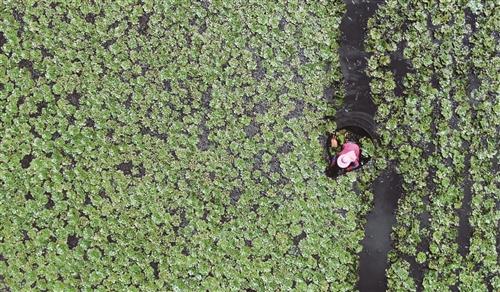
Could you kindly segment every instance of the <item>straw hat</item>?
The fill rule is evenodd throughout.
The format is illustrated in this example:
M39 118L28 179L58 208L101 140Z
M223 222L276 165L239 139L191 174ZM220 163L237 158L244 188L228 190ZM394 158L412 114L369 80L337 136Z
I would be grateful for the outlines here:
M340 168L347 168L350 164L356 160L356 155L354 151L350 151L346 153L339 156L337 160L337 163Z

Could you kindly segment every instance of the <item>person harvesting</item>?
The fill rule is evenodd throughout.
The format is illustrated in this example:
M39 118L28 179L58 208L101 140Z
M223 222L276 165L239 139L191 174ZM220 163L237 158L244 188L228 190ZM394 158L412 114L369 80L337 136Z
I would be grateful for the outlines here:
M336 136L332 135L330 142L330 147L337 153L331 158L330 163L330 167L335 168L339 168L348 172L354 170L360 166L360 158L361 150L359 145L355 142L350 140L347 133L342 137L343 139L339 142Z

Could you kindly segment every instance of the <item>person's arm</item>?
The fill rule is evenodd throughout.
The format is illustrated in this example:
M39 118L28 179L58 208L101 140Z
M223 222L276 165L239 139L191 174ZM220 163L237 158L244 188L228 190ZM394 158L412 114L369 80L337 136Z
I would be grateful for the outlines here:
M336 148L338 147L338 142L335 136L333 134L330 140L330 147L335 149Z

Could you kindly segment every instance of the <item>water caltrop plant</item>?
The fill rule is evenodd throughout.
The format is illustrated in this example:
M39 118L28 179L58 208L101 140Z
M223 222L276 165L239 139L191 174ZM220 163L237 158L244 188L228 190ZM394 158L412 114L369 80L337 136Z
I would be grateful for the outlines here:
M142 2L117 1L112 3L40 2L5 2L1 9L0 36L1 141L0 146L0 285L11 290L37 289L58 290L100 289L155 290L261 290L282 289L349 290L355 286L357 257L362 236L362 216L369 208L353 190L353 175L335 183L324 176L323 146L319 140L324 133L323 115L336 111L328 102L342 97L341 76L337 52L340 33L338 26L345 7L340 3L290 1L283 4L257 1Z
M393 229L394 249L389 253L387 277L389 291L496 291L500 289L498 265L498 149L499 109L498 6L494 1L384 1L368 23L365 42L371 93L376 106L380 144L361 143L373 160L361 169L333 179L326 177L325 139L337 126L323 117L334 115L343 101L344 85L338 50L342 37L339 26L346 10L343 1L199 1L115 1L106 4L93 1L3 1L0 10L0 290L86 290L263 291L356 291L365 219L373 204L372 182L393 166L402 177L403 193L397 208L397 222Z
M499 61L493 41L499 17L492 12L499 7L492 2L487 5L464 5L463 1L435 4L418 1L403 2L387 1L369 23L369 37L366 42L372 55L369 62L368 74L372 77L372 94L379 107L377 114L381 130L385 154L397 163L397 167L404 179L404 193L398 207L398 222L394 228L395 250L390 254L389 289L409 291L457 289L467 291L497 291L500 286L498 271L496 242L500 212L493 206L498 203L498 151L496 145L499 113L492 104L498 104ZM412 281L402 281L401 275L411 275ZM397 85L391 87L386 86L389 81ZM392 66L387 65L388 58Z

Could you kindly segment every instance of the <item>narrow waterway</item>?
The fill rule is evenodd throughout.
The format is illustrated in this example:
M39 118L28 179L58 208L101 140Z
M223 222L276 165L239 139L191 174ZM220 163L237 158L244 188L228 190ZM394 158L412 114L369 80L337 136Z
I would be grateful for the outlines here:
M472 184L473 184L471 172L471 157L469 154L465 160L463 189L464 191L461 208L457 210L459 218L459 226L457 240L461 256L466 257L469 252L470 241L472 234L472 227L469 218L472 212L471 202L472 204ZM476 25L477 19L474 13L468 8L463 11L465 11L465 22L471 26L471 33L464 40L464 44L469 48L469 57L471 58L472 51L474 47L470 40L471 36L475 33L477 29ZM473 91L479 87L479 83L476 72L474 72L474 67L471 65L469 76L467 95L471 96ZM469 149L470 143L468 142L464 142L464 149Z
M364 50L364 43L366 32L367 21L375 12L379 4L384 3L381 1L343 0L347 7L347 11L343 17L340 27L342 33L339 51L342 74L343 74L345 92L344 105L339 111L359 111L367 113L374 117L376 110L376 106L371 98L370 89L370 78L366 75L365 71L367 64L368 55Z
M392 227L396 222L395 212L400 195L402 191L401 185L402 181L401 177L392 170L385 173L381 174L373 184L374 200L374 205L372 210L368 214L366 218L367 222L365 226L365 237L362 241L363 249L360 255L358 291L386 291L387 287L387 280L385 271L388 266L387 257L388 252L392 249L392 241L390 235L392 231Z
M402 192L402 178L394 171L394 167L380 175L375 181L372 186L374 194L374 202L373 209L366 215L365 237L362 242L363 249L360 254L358 290L369 292L383 291L387 290L387 279L385 270L388 266L387 257L388 253L392 248L392 241L390 236L392 228L396 221L395 212L397 204ZM343 0L348 9L342 20L340 27L342 34L339 52L342 72L344 79L345 94L344 105L339 111L348 112L355 111L367 113L373 117L377 109L371 97L370 90L370 79L365 72L369 55L364 50L364 44L368 19L373 16L379 5L383 4L383 1L357 0Z

